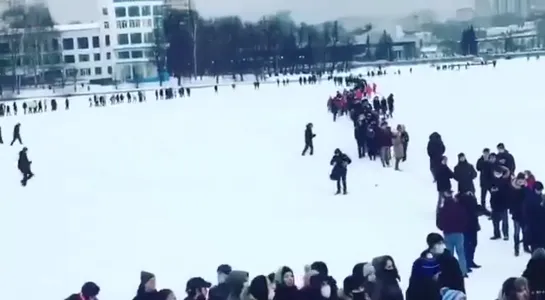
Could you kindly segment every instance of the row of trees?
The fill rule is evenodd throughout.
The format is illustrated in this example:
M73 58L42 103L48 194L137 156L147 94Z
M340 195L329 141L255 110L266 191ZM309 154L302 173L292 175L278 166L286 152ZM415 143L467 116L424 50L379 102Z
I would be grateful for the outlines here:
M8 9L1 15L0 40L0 85L5 86L10 86L14 89L19 89L21 85L29 84L36 85L52 81L56 78L63 78L61 47L52 43L60 34L54 30L54 21L47 7L43 5L32 5L25 7L21 6Z
M195 11L166 10L164 18L164 27L156 32L155 60L160 72L165 70L178 78L187 76L208 74L212 75L251 72L258 74L269 72L279 73L305 69L325 70L336 65L347 66L356 53L354 45L356 36L368 33L372 29L371 25L351 31L346 30L342 25L335 21L314 25L303 23L297 24L292 18L289 12L282 12L261 18L258 22L244 22L237 16L229 16L213 19L204 19ZM162 58L163 53L167 59Z

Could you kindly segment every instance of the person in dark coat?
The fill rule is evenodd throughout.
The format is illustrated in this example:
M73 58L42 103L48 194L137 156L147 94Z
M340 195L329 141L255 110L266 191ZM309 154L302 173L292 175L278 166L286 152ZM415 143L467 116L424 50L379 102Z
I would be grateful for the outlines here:
M440 285L438 281L440 270L440 265L436 258L429 250L425 250L421 254L413 263L408 287L405 296L405 300L420 300L424 299L435 300L441 300L440 292Z
M481 228L479 222L480 211L481 209L478 204L475 195L469 191L464 193L459 193L455 196L460 202L463 206L466 211L467 217L467 225L466 230L464 233L464 245L465 255L467 266L467 271L470 272L474 269L477 269L481 267L480 265L476 264L474 259L475 257L476 248L478 243L478 233Z
M502 232L504 241L509 239L508 209L508 201L510 190L510 173L507 167L498 165L493 171L494 178L492 183L491 192L491 198L490 200L492 212L492 218L494 233L492 240L496 240L501 238L501 234ZM501 233L500 232L500 222L501 224Z
M497 154L497 159L498 163L508 168L512 175L513 174L514 174L516 167L515 160L512 154L507 151L503 143L499 143L497 146L498 153Z
M452 189L451 181L454 177L454 174L447 164L448 160L446 156L443 156L441 160L439 165L435 166L434 177L436 181L437 190L439 194L438 202L444 192L450 192Z
M270 285L266 276L262 275L258 275L252 279L248 288L248 292L251 297L256 300L269 300L270 289Z
M417 260L413 264L408 288L406 292L406 300L420 300L424 299L435 300L441 300L440 289L444 287L460 291L465 292L464 278L461 272L458 262L446 248L443 237L437 233L429 233L426 239L428 245L427 249L422 252Z
M394 98L393 94L390 94L387 99L387 102L389 114L388 114L390 118L393 118L394 106Z
M80 293L73 294L69 296L66 300L98 300L98 298L97 297L100 291L100 288L96 283L92 282L86 282L82 287Z
M429 136L429 141L427 147L427 152L430 159L430 169L432 174L435 180L435 168L441 164L441 161L446 150L445 146L440 135L436 132L434 132Z
M229 293L229 288L225 281L230 273L232 272L232 267L227 264L223 264L217 267L217 272L218 284L209 290L208 299L211 300L227 300Z
M294 280L294 274L291 268L287 267L288 266L283 266L276 272L274 280L276 284L274 300L298 300L299 292Z
M137 293L133 300L156 300L158 296L158 293L156 289L156 282L155 275L149 272L142 271L140 275L140 283L138 288Z
M2 134L1 127L0 128L0 144L3 144Z
M315 261L310 265L310 269L319 273L314 280L321 283L322 287L327 285L330 292L330 297L325 297L333 300L337 298L338 292L338 288L336 280L331 276L329 274L328 267L324 262L320 261ZM313 276L311 276L310 281L310 285L313 285Z
M440 234L432 233L427 236L427 242L429 246L429 252L436 258L440 268L440 272L438 276L439 287L445 287L456 290L461 291L465 293L464 277L461 271L459 263L449 250L446 247L443 237Z
M515 256L519 256L520 252L521 236L524 226L523 209L526 192L525 183L526 174L520 172L515 179L511 180L509 187L510 189L507 203L509 211L511 215L513 221L514 231L514 252ZM525 243L525 248L527 248L527 243Z
M361 158L365 157L366 148L365 146L366 142L367 126L363 118L358 120L357 119L354 129L354 135L357 143L358 151L358 157Z
M477 171L481 172L479 176L480 182L480 189L481 187L480 200L481 206L486 207L486 196L490 191L493 179L493 169L496 163L496 157L494 153L490 153L490 151L488 148L484 148L482 156L478 160L476 164Z
M186 290L187 296L184 300L207 300L206 295L208 294L208 290L211 286L211 283L207 282L207 281L200 277L193 277L188 280L186 284Z
M305 135L305 146L302 152L302 155L303 157L310 148L310 155L313 155L314 148L313 145L313 140L315 137L317 135L312 132L313 125L312 123L308 123L306 126L305 132L304 137Z
M378 300L403 300L403 293L399 285L400 276L398 270L392 257L388 255L383 256L379 257L373 259L372 263L375 268L376 272L376 285L374 293L372 298Z
M299 297L300 300L330 300L335 299L337 295L333 293L332 289L328 281L328 276L321 274L315 274L310 277L309 281L309 285L301 289Z
M337 188L336 195L341 194L341 184L342 182L343 194L347 194L347 185L346 180L347 170L347 166L351 163L351 159L345 154L341 152L341 150L337 148L334 152L334 155L331 160L330 165L334 166L331 172L330 179L335 180L337 184Z
M23 179L21 180L21 184L25 187L29 179L31 179L34 175L31 170L31 163L32 163L28 158L27 151L28 153L28 148L24 147L19 153L18 164L18 168L23 175Z
M22 124L18 123L14 126L13 133L13 137L12 141L10 145L11 145L12 147L16 140L17 141L22 145L23 144L22 141L20 133L20 129L21 125Z
M525 231L525 235L528 235L528 241L531 251L534 251L538 248L545 248L545 202L543 193L544 187L540 181L536 181L532 190L527 190L524 207L525 221L527 227Z
M539 300L544 299L545 293L545 249L541 248L537 248L533 253L531 258L528 262L525 270L522 275L522 276L528 280L528 284L531 297L532 296ZM541 296L541 298L538 297Z
M458 258L459 266L462 272L463 276L467 276L467 263L465 255L464 240L464 234L467 230L469 217L465 207L458 198L454 197L450 191L443 192L443 196L439 204L436 218L437 226L443 233L445 246L453 255L455 252Z
M464 154L465 153L458 153L458 164L454 168L454 178L458 183L458 192L462 193L469 192L475 193L475 187L473 181L477 177L477 173L473 165L468 162Z
M404 155L402 159L403 162L405 162L407 158L407 154L409 139L409 135L407 131L406 130L405 125L402 125L401 140L402 138L403 151Z

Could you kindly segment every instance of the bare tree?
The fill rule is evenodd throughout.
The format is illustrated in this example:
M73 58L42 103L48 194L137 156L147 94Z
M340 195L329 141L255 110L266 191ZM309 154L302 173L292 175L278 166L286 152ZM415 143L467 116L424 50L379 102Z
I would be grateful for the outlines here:
M165 71L166 65L166 48L167 50L166 42L163 30L159 28L155 28L153 32L153 44L152 55L151 59L153 63L156 67L157 72L160 86L162 86L163 82L163 75Z

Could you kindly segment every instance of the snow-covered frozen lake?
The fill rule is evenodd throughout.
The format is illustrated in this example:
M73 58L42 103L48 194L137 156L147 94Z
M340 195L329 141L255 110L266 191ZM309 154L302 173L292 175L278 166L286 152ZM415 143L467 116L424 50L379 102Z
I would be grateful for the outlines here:
M36 174L25 189L20 186L16 160L20 146L0 145L0 179L2 183L0 206L0 235L2 241L0 282L8 284L3 296L8 299L35 298L61 299L78 290L84 281L95 280L101 287L100 298L106 300L129 299L135 295L141 269L156 273L159 288L172 288L180 298L184 295L185 281L192 276L202 276L213 282L217 265L224 263L249 271L252 276L274 272L280 265L289 265L299 275L303 275L303 266L315 260L327 262L334 277L340 282L350 273L354 264L385 254L393 255L400 270L403 290L407 286L412 262L426 246L425 236L435 230L435 187L430 176L425 148L430 133L437 130L443 137L452 166L459 152L464 152L471 162L475 163L484 147L494 148L501 141L515 156L519 170L530 169L540 178L545 172L545 166L540 164L536 152L543 143L539 133L545 126L545 103L541 99L539 76L545 61L499 61L497 68L479 67L468 70L438 72L428 67L415 67L412 76L404 69L403 75L374 78L382 93L396 95L396 116L391 125L405 124L411 137L408 160L399 172L382 168L379 161L358 160L352 125L347 118L334 124L326 109L326 100L337 88L325 81L315 86L289 86L263 85L258 92L251 87L221 88L217 96L211 88L194 90L191 98L156 102L151 93L147 103L88 109L87 97L72 100L72 110L0 119L5 144L10 141L12 125L22 122L21 132ZM484 267L473 272L466 284L470 299L492 299L507 277L521 275L529 256L514 257L512 242L490 241L493 224L482 218L476 261ZM348 170L348 196L334 196L334 183L329 180L329 159L338 146L355 160ZM304 126L309 122L315 123L315 156L301 157Z

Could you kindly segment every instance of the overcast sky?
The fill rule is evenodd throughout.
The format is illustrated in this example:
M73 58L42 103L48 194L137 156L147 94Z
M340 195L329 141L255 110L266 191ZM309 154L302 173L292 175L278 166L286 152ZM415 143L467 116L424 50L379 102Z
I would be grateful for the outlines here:
M456 8L473 6L474 0L234 0L194 0L198 11L207 16L239 15L243 18L254 20L265 14L271 14L280 10L290 10L297 21L316 22L349 16L389 15L404 15L422 9L434 9L441 15L453 15ZM96 11L97 0L47 0L51 10L57 22L62 23L77 20L87 22L92 20L94 14L90 14L90 11Z
M238 14L245 18L255 19L264 14L280 10L291 10L294 17L301 21L307 21L311 22L324 20L338 17L353 16L364 16L377 14L382 15L404 15L420 9L431 9L435 10L442 15L447 14L453 14L456 9L462 7L473 6L473 0L356 0L240 0L236 1L214 0L195 0L197 9L204 14L215 16L229 14Z

